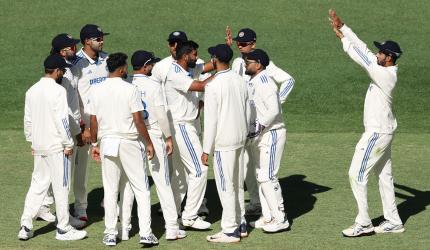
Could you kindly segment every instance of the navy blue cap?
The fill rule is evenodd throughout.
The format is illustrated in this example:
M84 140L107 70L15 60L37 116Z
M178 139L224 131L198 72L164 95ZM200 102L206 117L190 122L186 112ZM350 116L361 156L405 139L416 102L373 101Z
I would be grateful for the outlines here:
M387 40L387 41L380 43L376 41L374 41L374 45L379 49L379 51L387 53L397 58L398 58L401 56L402 52L398 43L390 40Z
M66 63L65 59L58 54L53 54L51 55L50 55L45 59L44 64L45 69L55 69L59 68L61 69L69 67L69 69L73 65Z
M218 45L211 47L208 48L208 53L212 56L216 57L218 59L222 62L229 63L233 56L233 52L229 45L223 44L218 44Z
M103 32L101 28L99 26L92 24L87 24L81 29L80 33L80 37L81 41L84 41L85 39L101 37L107 35L109 35L109 33L107 33Z
M137 50L139 51L134 52L131 58L131 63L133 67L141 67L150 64L156 63L160 61L160 58L155 57L153 53L151 52L146 51L142 50Z
M232 39L236 41L239 42L255 42L257 38L256 34L252 29L248 28L244 28L240 30L235 38Z
M188 41L188 39L186 33L182 31L174 31L170 33L167 40L169 42L184 42Z
M58 52L63 49L69 47L71 47L79 43L80 40L76 39L74 39L71 35L64 33L60 34L58 34L58 35L54 37L51 43L53 51Z
M260 63L261 64L265 67L266 67L269 65L270 61L269 57L266 52L260 49L256 49L248 53L244 54L244 58L247 59L254 60Z

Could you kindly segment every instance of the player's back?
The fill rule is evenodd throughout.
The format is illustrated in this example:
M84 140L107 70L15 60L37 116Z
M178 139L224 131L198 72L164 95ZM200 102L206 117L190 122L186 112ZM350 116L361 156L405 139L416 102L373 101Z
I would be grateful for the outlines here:
M47 153L60 151L63 149L61 136L58 129L64 129L69 132L67 117L57 117L58 112L57 108L61 106L58 102L66 102L66 90L60 85L56 83L52 78L42 77L39 82L35 83L26 93L25 114L31 120L31 137L32 147L34 150ZM55 119L61 120L63 127L61 128L57 128Z
M96 116L99 128L98 133L99 138L108 137L113 137L130 139L134 140L138 137L138 133L134 123L132 113L142 110L136 110L136 103L139 99L137 88L131 84L118 77L113 78L109 78L101 84L92 87L90 97L90 114Z
M236 148L244 144L248 131L247 112L248 93L245 81L240 76L229 69L227 70L218 72L213 80L209 82L206 88L205 99L207 103L206 105L212 105L207 102L216 101L217 105L217 110L211 111L217 113L205 113L205 118L207 116L212 117L216 116L217 124L217 131L215 139L215 149L224 149L228 150Z

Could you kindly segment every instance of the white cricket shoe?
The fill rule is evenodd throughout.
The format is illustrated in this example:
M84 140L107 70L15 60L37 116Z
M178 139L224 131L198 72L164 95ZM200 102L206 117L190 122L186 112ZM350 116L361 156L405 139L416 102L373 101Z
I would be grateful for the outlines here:
M121 241L125 241L129 240L129 232L131 231L132 227L131 223L130 225L126 226L121 226L121 230L118 231L118 233L117 238L123 240Z
M74 228L70 226L67 230L62 230L58 228L57 227L56 234L56 238L57 240L66 241L79 240L83 239L87 236L87 232L83 230L77 230Z
M52 214L49 207L45 206L41 206L36 216L36 217L48 222L55 222L56 218L56 216Z
M403 225L402 224L398 225L396 225L387 220L385 220L378 226L374 228L374 231L377 233L401 233L405 231L405 229Z
M105 234L102 241L106 246L115 246L116 244L116 236L113 234Z
M261 205L260 204L256 204L250 203L246 206L245 210L245 214L248 215L261 215L262 211Z
M166 230L165 240L176 240L185 238L187 236L185 231L183 230L177 229L179 230Z
M182 219L182 224L186 227L190 227L195 229L202 230L209 229L211 225L211 223L205 221L201 218L199 217L197 217L193 220Z
M240 237L236 232L230 234L222 233L224 232L220 232L214 235L210 235L206 237L207 241L217 243L235 243L240 242L241 238Z
M140 236L140 240L139 242L140 244L149 245L157 245L159 244L158 240L154 234L152 233L146 236Z
M206 205L207 204L207 200L208 199L204 198L200 207L198 211L198 215L201 216L208 216L209 214L209 210Z
M342 231L343 236L348 237L355 237L373 234L374 232L374 228L372 224L371 224L364 226L361 225L357 223L354 223L352 226Z
M29 230L26 226L21 226L20 230L18 234L18 239L21 240L27 240L33 237L33 232L30 228Z
M268 221L262 216L256 221L253 221L249 223L250 226L254 228L260 229L263 228L263 227L271 222L271 221L272 220Z
M268 223L262 227L263 231L271 233L279 232L288 229L290 225L287 219L286 219L283 221L279 221L275 219L271 219L273 220L269 223Z
M85 227L87 223L86 221L80 220L72 216L69 216L69 224L73 227L77 229L81 229Z

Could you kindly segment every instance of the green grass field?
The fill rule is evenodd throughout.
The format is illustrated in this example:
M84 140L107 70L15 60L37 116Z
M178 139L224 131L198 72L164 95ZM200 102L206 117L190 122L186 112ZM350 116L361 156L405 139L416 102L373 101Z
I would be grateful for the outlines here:
M209 57L205 48L224 41L224 27L229 24L235 34L242 27L252 27L257 33L259 47L265 49L276 64L294 76L297 84L283 108L289 133L284 158L279 176L283 189L288 216L292 223L292 231L276 234L265 234L257 230L251 231L250 236L237 245L216 245L207 243L204 236L218 231L220 227L220 206L211 170L207 193L211 213L209 220L214 223L210 232L189 232L186 239L176 242L166 242L163 238L163 219L153 212L153 229L161 239L159 249L213 249L230 248L277 249L347 249L370 248L395 249L426 249L430 244L429 220L430 186L428 181L430 156L430 74L427 61L429 54L428 45L430 2L421 0L401 1L303 0L285 1L277 0L239 2L222 0L210 2L198 1L112 1L28 1L0 0L1 17L0 50L2 57L0 71L0 121L1 203L3 207L0 217L0 248L61 249L105 248L101 242L103 230L103 210L98 206L102 198L101 170L93 161L90 165L89 198L90 225L86 228L90 237L80 242L62 242L54 240L55 226L44 222L35 222L36 237L26 242L17 241L18 226L32 171L32 159L29 145L25 142L22 127L24 96L26 90L42 76L42 61L49 51L51 39L57 34L67 32L78 38L80 28L87 23L95 23L111 34L105 38L105 50L110 53L121 51L129 54L138 49L153 50L158 57L168 56L165 40L170 31L177 29L186 30L188 37L200 43L200 56L207 61ZM394 106L399 126L393 145L393 164L398 207L407 232L397 235L378 235L356 239L341 238L340 231L352 223L356 214L356 204L349 186L347 173L354 149L362 131L362 115L363 103L369 80L366 74L343 53L340 43L331 31L327 18L328 8L335 8L346 23L372 48L372 40L397 40L405 53L399 61L399 79L394 98ZM369 206L376 225L381 219L382 208L375 178L371 178L369 185ZM118 243L117 248L137 248L137 234L130 241ZM153 211L160 207L153 191ZM137 232L135 219L133 234Z

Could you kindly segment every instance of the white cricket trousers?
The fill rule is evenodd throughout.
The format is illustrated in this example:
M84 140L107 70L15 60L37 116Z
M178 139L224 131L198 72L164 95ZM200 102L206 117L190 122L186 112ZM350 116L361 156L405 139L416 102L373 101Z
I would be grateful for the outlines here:
M85 213L88 205L87 196L88 195L87 191L88 173L87 169L89 152L89 143L81 147L74 147L74 152L77 152L72 156L73 176L73 191L75 198L74 208L75 210L75 214L78 215Z
M243 164L244 168L245 178L246 187L249 195L250 203L256 205L260 205L258 186L256 179L256 172L255 174L256 169L254 158L252 154L252 146L250 145L246 145L244 151Z
M118 212L117 209L118 194L121 186L124 186L128 180L136 199L138 207L139 231L140 236L148 236L151 232L151 215L150 206L151 204L148 178L146 172L146 153L144 145L140 140L131 140L121 139L117 157L102 155L102 175L104 191L105 225L105 234L118 234L117 227ZM103 153L104 141L102 138L100 151Z
M240 157L243 157L243 147L229 151L214 151L213 165L216 184L217 189L223 209L222 213L221 224L222 231L225 233L234 233L238 228L242 221L240 200L244 198L240 193L241 189L243 194L243 186L244 180L243 167L240 163Z
M201 205L206 191L208 167L201 163L202 147L195 125L191 123L174 124L174 141L175 143L173 155L173 167L171 183L178 214L180 214L181 204L186 193L187 195L187 200L182 214L182 218L191 220L196 218L198 215L198 211Z
M256 171L256 176L258 183L259 193L264 217L269 220L274 217L279 222L283 222L286 218L285 214L281 187L278 180L278 173L286 140L286 128L282 128L278 129L269 130L260 135L253 143L254 147L255 156L257 160ZM268 210L270 213L270 217L266 215Z
M162 136L162 132L158 130L150 129L148 131L155 150L155 154L152 160L148 160L148 166L155 184L157 192L163 213L163 218L164 216L166 230L178 230L179 226L177 220L178 216L170 180L170 175L168 159L165 142ZM130 185L126 185L125 189L121 195L121 222L123 227L127 227L131 222L131 215L134 199L134 195L130 188Z
M355 220L355 222L361 225L369 225L371 222L368 212L367 191L367 184L370 171L373 169L379 181L379 189L383 207L384 218L392 223L396 225L402 224L396 205L392 172L391 151L391 145L393 138L393 134L387 134L371 132L364 132L356 147L349 171L349 178L352 190L358 205L358 214Z
M26 196L24 210L21 219L21 226L25 226L30 229L34 228L32 221L37 214L47 194L48 190L51 184L55 201L57 221L58 219L57 228L67 231L69 226L69 207L68 198L70 183L69 184L71 166L69 158L62 152L52 153L48 155L34 155L34 167L30 187Z

